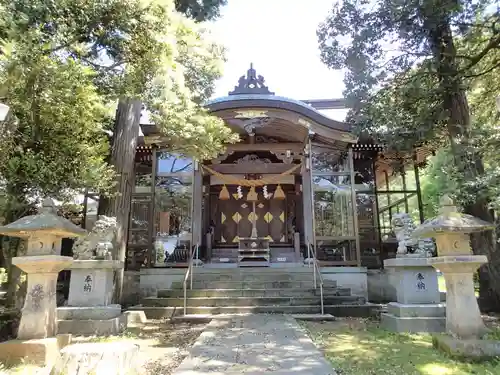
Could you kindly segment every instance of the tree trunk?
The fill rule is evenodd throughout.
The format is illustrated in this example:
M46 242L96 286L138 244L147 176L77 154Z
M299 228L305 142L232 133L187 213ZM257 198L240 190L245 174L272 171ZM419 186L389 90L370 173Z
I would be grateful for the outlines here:
M474 181L485 173L482 157L471 145L470 134L471 130L470 111L462 79L457 69L456 50L450 25L448 15L444 13L440 23L433 21L426 25L442 94L444 111L448 114L448 121L447 128L456 167L466 181ZM496 242L491 232L472 235L472 245L474 254L487 255L489 263L480 269L480 306L482 310L495 311L500 311L500 254L496 249ZM485 192L478 192L475 201L464 206L465 212L490 222L494 221Z
M134 99L128 98L120 100L117 109L113 136L111 157L110 161L118 174L116 190L116 194L110 197L105 204L105 209L102 210L104 215L116 217L117 221L117 233L114 245L113 258L125 262L130 209L131 205L131 198L134 187L135 174L134 174L136 146L139 134L140 118L142 106L141 102ZM123 268L118 270L115 278L114 293L114 299L115 303L120 303L122 294L124 270Z

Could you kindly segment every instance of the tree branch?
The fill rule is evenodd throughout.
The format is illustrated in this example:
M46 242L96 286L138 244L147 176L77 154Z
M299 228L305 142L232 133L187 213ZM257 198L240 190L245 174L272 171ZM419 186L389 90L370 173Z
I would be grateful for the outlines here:
M485 70L480 73L468 75L464 75L465 78L476 78L491 72L492 71L498 68L500 68L500 61L497 61L497 63L489 68Z
M490 41L483 50L470 58L470 64L469 64L458 73L462 73L470 69L480 62L483 57L485 57L488 52L492 49L496 48L500 46L500 35L499 35L495 38L491 38Z

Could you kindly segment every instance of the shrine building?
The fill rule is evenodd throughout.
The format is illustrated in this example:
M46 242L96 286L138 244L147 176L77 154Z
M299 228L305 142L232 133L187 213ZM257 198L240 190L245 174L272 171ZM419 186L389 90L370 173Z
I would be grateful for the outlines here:
M194 263L205 269L240 268L290 268L303 267L308 258L315 258L319 267L333 272L363 274L365 285L367 269L380 269L385 258L394 256L398 244L391 230L392 215L401 212L409 213L417 224L424 220L419 179L419 168L425 161L428 153L419 149L412 155L397 155L389 152L369 136L358 138L348 124L329 118L322 110L339 106L336 101L301 101L275 95L265 84L263 78L251 66L246 75L240 78L236 87L226 96L209 101L205 105L211 114L222 119L241 138L238 143L227 145L225 152L210 160L191 160L161 147L165 140L154 124L141 124L142 133L136 153L136 181L133 195L127 248L126 269L143 275L166 275L180 273Z

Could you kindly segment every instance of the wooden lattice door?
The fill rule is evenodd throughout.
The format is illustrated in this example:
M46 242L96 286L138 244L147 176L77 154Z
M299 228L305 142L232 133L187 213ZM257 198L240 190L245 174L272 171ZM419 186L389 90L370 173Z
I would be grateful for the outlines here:
M286 230L286 200L265 199L259 195L260 200L255 203L255 212L253 208L253 202L238 198L236 194L231 194L231 199L227 200L218 200L216 195L213 196L214 217L213 221L214 229L214 238L216 243L224 245L237 244L240 237L250 237L252 233L252 222L255 217L258 236L262 238L268 238L271 243L284 243L289 242Z

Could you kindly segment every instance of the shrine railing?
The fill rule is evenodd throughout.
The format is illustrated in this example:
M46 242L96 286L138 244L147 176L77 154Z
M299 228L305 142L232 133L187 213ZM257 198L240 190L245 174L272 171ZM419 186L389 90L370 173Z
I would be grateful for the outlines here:
M312 259L313 273L313 285L316 290L318 285L318 279L319 281L320 294L321 310L321 314L324 315L324 309L323 286L324 284L323 279L316 255L315 249L313 245L309 243L308 245L309 259ZM309 262L309 267L311 264Z
M188 268L185 274L183 285L184 291L184 315L187 315L187 286L188 280L190 281L190 285L189 289L192 290L193 288L193 272L195 255L197 259L198 258L199 250L199 244L196 244L193 248L189 259Z

